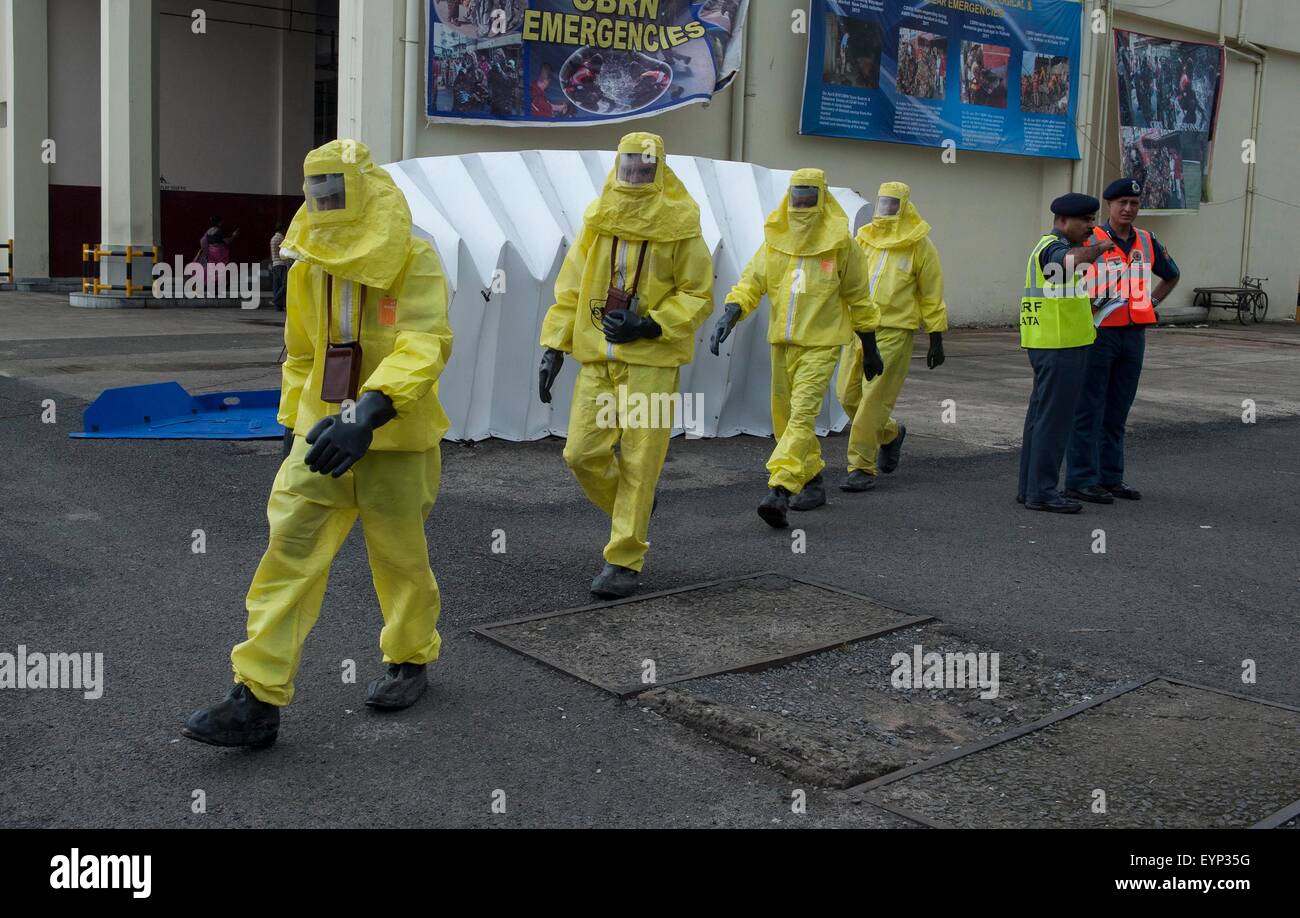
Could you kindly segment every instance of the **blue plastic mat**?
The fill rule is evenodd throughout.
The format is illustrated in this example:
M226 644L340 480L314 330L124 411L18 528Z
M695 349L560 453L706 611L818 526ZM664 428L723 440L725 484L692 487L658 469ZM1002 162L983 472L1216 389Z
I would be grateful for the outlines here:
M277 389L214 393L192 396L178 382L169 382L105 390L83 413L84 431L69 435L75 438L168 439L269 439L282 437L284 429L276 420L280 393Z

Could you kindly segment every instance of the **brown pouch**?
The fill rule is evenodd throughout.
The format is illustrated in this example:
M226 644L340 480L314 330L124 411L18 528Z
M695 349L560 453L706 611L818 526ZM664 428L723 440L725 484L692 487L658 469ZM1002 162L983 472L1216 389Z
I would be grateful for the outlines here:
M323 402L338 404L348 400L355 401L359 387L362 359L362 351L358 340L339 344L328 343L325 353L320 397ZM327 339L332 325L332 277L326 274L326 289L327 321L326 327ZM360 313L364 308L364 287L362 287Z
M632 287L626 291L615 284L615 276L617 265L618 238L614 236L610 258L611 270L610 282L605 302L601 309L602 318L612 311L623 310L636 311L637 295L648 243L643 241L638 257L637 265Z
M360 379L362 352L358 341L338 345L330 344L325 354L321 392L321 400L327 403L340 403L350 399L355 401Z

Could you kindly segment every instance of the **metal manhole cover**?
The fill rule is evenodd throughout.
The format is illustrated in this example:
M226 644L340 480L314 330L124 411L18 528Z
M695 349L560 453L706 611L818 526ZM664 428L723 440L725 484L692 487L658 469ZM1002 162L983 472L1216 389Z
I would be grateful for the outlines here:
M1168 828L1275 827L1300 814L1300 710L1166 677L1127 687L994 738L871 781L854 789L888 810L933 827Z
M772 573L761 573L711 582L622 600L475 627L475 632L626 699L652 688L725 672L761 668L931 620L929 616L911 616L845 590Z

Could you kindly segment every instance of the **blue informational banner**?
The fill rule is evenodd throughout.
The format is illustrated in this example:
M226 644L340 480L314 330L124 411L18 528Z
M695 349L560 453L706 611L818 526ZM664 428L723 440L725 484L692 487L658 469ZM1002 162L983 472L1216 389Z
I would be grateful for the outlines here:
M707 100L731 83L741 64L743 28L749 0L428 0L426 115L430 121L514 125L582 125L632 120Z
M1083 5L1069 0L812 0L807 65L800 133L844 138L939 146L950 142L958 149L1072 159L1079 159L1075 125Z

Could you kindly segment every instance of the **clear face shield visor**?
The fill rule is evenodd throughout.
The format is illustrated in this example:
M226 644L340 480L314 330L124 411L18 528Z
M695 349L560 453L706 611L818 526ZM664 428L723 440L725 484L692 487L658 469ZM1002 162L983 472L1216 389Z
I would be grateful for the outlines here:
M799 185L790 187L789 194L790 208L802 210L814 209L818 206L820 198L820 189L816 186Z
M619 155L617 177L619 182L633 186L644 186L653 184L656 179L658 164L655 157L640 153L623 153Z
M345 177L341 172L306 176L304 184L304 194L308 212L318 213L345 210L347 202Z
M877 198L873 216L878 217L892 217L898 215L901 207L901 201L899 198L887 196L881 196Z

